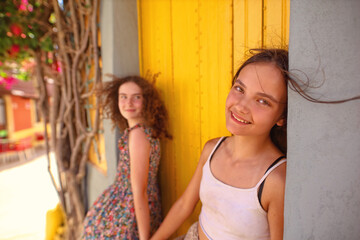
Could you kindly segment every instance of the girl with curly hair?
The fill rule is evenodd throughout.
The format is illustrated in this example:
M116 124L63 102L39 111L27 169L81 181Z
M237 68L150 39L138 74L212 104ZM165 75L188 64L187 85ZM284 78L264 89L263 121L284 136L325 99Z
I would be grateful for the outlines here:
M108 187L97 199L87 213L84 223L83 239L148 239L158 227L161 221L161 209L160 194L157 179L157 175L160 158L160 146L159 137L171 138L166 128L168 117L165 107L153 85L143 78L136 76L131 76L123 78L115 78L106 84L98 94L103 98L103 111L121 131L122 135L118 143L120 154L116 178L113 184Z

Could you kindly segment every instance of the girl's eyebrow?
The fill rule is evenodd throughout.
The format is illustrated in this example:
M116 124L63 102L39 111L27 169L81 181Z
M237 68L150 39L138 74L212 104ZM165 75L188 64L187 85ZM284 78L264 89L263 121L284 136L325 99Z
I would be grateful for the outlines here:
M257 94L257 95L268 98L273 101L276 102L281 102L277 100L272 96L263 92L259 92L255 94ZM242 86L242 87L246 89L246 86L241 80L237 79L236 78L235 82Z
M246 88L246 86L241 80L237 79L234 81L239 84L243 87Z
M268 98L273 101L275 102L279 102L279 101L275 99L275 98L268 94L259 92L259 93L256 94L267 98Z
M135 93L133 94L129 94L132 95L142 95L142 93ZM120 91L119 95L128 95L125 93L121 93Z

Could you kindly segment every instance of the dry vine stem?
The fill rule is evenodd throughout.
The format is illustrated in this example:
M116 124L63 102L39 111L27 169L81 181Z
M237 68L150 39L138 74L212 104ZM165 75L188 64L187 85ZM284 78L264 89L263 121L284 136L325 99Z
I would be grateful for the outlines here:
M95 101L94 120L90 123L85 116L85 106L89 97L93 95L95 86L101 81L100 75L97 20L99 0L72 0L64 1L64 6L60 7L57 0L53 0L44 4L54 11L56 20L56 31L52 32L51 36L55 45L55 56L61 63L61 73L53 73L43 62L44 52L38 51L33 52L36 63L36 76L40 97L38 102L39 108L44 120L45 132L45 138L50 175L58 194L66 216L66 239L78 239L81 233L82 223L85 215L83 182L88 155L94 136L98 134L100 119L97 98ZM56 180L51 170L50 149L46 127L50 121L51 131L51 146L55 152L55 157L60 181ZM50 112L48 105L45 73L51 73L46 75L54 78L54 84ZM89 78L88 66L91 66L93 71L92 84L88 84ZM90 87L86 88L87 83Z

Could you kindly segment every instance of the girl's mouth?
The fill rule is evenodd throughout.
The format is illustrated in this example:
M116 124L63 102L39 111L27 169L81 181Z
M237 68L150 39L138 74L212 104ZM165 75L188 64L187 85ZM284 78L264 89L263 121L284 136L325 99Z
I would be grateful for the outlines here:
M231 116L233 117L238 121L242 123L249 124L251 124L251 122L241 119L237 117L231 112Z

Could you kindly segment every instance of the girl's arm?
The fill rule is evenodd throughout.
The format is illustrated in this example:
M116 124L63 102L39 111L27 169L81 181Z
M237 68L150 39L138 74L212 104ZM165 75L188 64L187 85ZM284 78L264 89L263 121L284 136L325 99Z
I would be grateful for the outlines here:
M212 149L216 143L218 139L214 139L207 142L205 145L201 154L200 159L194 174L191 180L186 189L179 199L174 203L164 220L157 231L152 237L151 240L159 240L168 239L192 213L196 205L199 200L199 193L200 183L202 175L202 168L206 161Z
M137 128L130 131L129 138L130 169L131 186L133 194L135 210L135 214L137 222L140 240L149 239L150 235L150 215L148 202L147 189L148 178L149 168L150 146L150 142L146 137L145 133L142 128Z
M267 178L265 182L263 193L263 201L262 202L264 207L268 214L268 219L270 231L271 240L283 240L284 218L284 198L285 190L286 168L286 163L276 168Z

